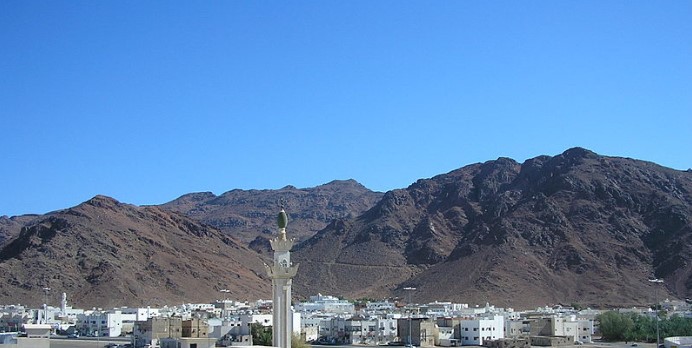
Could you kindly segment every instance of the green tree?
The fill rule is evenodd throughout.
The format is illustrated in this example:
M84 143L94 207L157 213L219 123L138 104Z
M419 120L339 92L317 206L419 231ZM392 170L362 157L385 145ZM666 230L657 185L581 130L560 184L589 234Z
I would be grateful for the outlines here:
M687 318L681 317L677 315L673 315L668 319L664 320L659 323L661 331L661 337L682 336L692 336L692 318Z
M273 346L273 330L271 326L267 327L262 325L258 323L251 323L251 333L253 340L253 345L268 346ZM291 341L291 348L311 348L312 346L306 342L301 336L293 334Z
M634 323L631 317L613 311L609 311L599 315L598 319L600 323L600 328L602 336L605 340L612 341L618 341L627 339L629 335L628 333L634 327Z
M654 319L648 316L645 316L634 313L630 313L629 316L633 322L633 325L630 331L625 334L625 339L629 341L643 341L648 342L655 339L655 323Z
M621 314L613 311L603 313L599 316L600 326L602 337L606 340L612 341L617 340L650 342L656 342L657 336L657 319L661 338L676 336L688 336L692 335L692 319L680 317L676 315L666 318L666 311L659 311L658 317L654 316L642 315L634 313Z
M253 345L272 346L273 342L273 332L272 327L264 326L258 323L251 323L251 334L253 341Z

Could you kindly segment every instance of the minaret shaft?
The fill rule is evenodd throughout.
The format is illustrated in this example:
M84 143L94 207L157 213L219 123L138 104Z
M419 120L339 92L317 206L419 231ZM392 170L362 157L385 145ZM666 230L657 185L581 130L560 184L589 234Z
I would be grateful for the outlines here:
M273 320L273 346L281 348L290 348L293 329L293 315L291 307L292 287L292 279L296 274L298 269L298 265L293 265L290 259L290 252L295 240L286 238L286 230L287 218L283 209L279 215L279 233L278 237L270 241L271 246L274 251L273 266L266 265L268 275L272 280Z

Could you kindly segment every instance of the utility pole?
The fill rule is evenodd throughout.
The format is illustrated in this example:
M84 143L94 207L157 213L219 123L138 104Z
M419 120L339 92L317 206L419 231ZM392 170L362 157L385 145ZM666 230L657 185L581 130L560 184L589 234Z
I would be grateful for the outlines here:
M409 315L408 320L409 324L408 331L408 346L413 347L412 340L412 308L409 309ZM411 293L417 289L414 287L405 287L404 290L406 290L408 295L407 306L409 306L410 308L411 303Z
M660 338L659 319L660 321L659 314L659 309L658 311L659 302L657 292L658 292L658 288L657 284L662 284L664 281L661 279L655 278L657 279L650 279L649 282L654 283L654 291L655 303L654 307L656 316L656 325L657 343L656 348L659 348L660 344Z
M45 287L43 288L44 294L44 317L43 319L46 324L48 323L48 312L47 307L48 307L47 303L48 299L48 294L51 289L50 287Z

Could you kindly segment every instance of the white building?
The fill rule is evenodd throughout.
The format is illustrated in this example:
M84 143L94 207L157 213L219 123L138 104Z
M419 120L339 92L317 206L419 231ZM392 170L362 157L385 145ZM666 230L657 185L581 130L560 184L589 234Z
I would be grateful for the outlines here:
M123 316L127 315L128 320L132 318L136 321L145 321L152 317L156 317L160 316L160 312L158 308L144 307L123 307L119 309L123 315Z
M677 336L675 337L669 337L664 339L663 345L667 348L692 348L692 336Z
M378 324L376 319L371 319L359 317L353 317L345 321L345 339L347 344L374 344L377 342L378 334Z
M272 314L242 314L237 317L244 326L248 326L253 323L258 323L264 326L272 326L272 322L273 316Z
M463 345L482 345L486 341L494 340L504 338L504 317L500 316L492 316L494 317L484 318L464 319L460 321L460 337Z
M375 313L390 312L395 310L395 304L391 302L384 300L386 301L368 301L366 304L365 312L368 313Z
M567 317L553 317L552 319L553 331L552 336L561 336L572 337L574 341L578 341L579 334L578 325L577 321L573 318Z
M273 314L242 314L237 316L240 321L242 326L249 328L251 323L258 323L264 326L273 326ZM292 316L292 329L293 334L299 335L301 327L301 314L293 311L289 314Z
M377 321L378 332L377 337L377 343L384 343L394 341L398 334L398 329L397 325L400 314L394 315L390 314L383 318L378 318Z
M60 312L53 315L59 319L61 323L60 328L64 330L73 325L77 320L77 316L84 313L84 309L75 309L68 305L66 293L63 293L61 303Z
M249 325L242 323L239 317L235 316L236 317L227 316L222 319L216 318L208 319L207 323L209 327L209 337L217 339L223 343L229 345L250 345L251 341L251 329Z
M295 310L299 312L317 312L326 313L349 314L353 314L355 310L354 304L346 300L341 300L335 297L327 295L318 294L317 296L311 296L309 301L300 303L295 306Z
M305 336L305 341L313 341L317 340L320 336L320 330L322 321L326 320L330 318L330 316L325 314L299 313L301 314L301 331Z
M577 341L584 343L592 343L592 337L594 333L594 321L589 319L577 319L577 333L579 334L575 335Z
M327 338L327 343L331 344L336 343L341 343L345 341L346 331L346 318L340 317L332 317L321 321L319 331L320 336Z
M451 302L440 302L436 301L421 306L421 311L426 314L430 316L447 316L455 310L459 311L464 308L464 304L455 304Z
M77 316L77 330L83 334L99 336L116 337L120 336L122 334L123 322L122 312L118 309L113 311L95 311Z

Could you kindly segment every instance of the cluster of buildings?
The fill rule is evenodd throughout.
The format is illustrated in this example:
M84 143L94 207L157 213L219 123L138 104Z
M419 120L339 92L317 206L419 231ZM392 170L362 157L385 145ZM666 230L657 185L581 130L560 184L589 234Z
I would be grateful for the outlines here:
M301 315L303 334L306 339L322 343L377 345L387 344L426 347L438 346L487 345L491 342L522 339L533 345L556 345L560 343L591 342L596 327L594 321L599 311L578 311L567 308L541 308L535 311L518 312L489 305L473 307L463 304L447 302L436 302L425 304L401 304L387 301L366 303L360 308L348 308L342 303L339 312L332 311L336 302L344 302L329 296L318 295L311 298L311 302L298 304L294 307Z
M331 296L318 294L307 301L293 304L291 313L293 335L315 343L328 344L385 345L411 345L417 347L479 345L494 347L554 346L590 343L598 328L595 320L600 310L579 310L559 306L538 308L530 311L515 311L510 308L499 308L491 305L477 306L448 302L416 304L385 300L356 303ZM18 344L23 340L33 339L33 348L38 339L48 340L51 333L78 336L129 337L132 347L181 347L252 346L251 324L272 326L273 301L240 302L229 300L220 300L213 303L193 304L156 308L75 309L68 305L64 294L60 306L32 309L19 305L0 306L0 344ZM660 305L671 312L692 318L692 309L687 302L666 300ZM620 311L637 311L645 315L652 315L649 308L627 308ZM19 336L20 331L27 333L26 337Z

